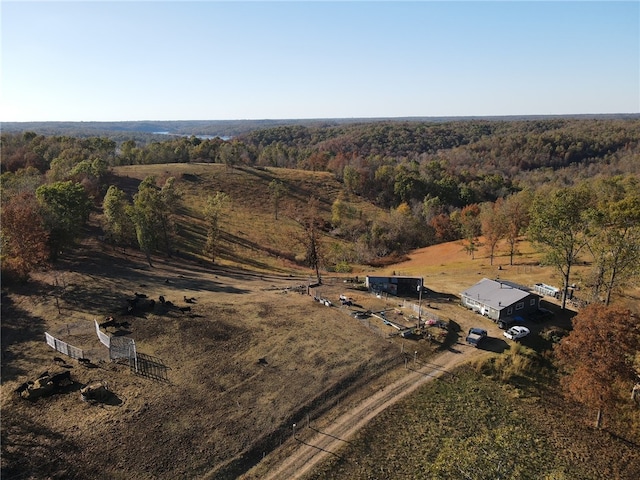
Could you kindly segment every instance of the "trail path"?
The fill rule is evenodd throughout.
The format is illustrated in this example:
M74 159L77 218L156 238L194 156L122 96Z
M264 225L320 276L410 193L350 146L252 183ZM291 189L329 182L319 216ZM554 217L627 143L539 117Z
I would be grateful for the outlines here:
M310 438L301 430L307 426L299 426L298 446L285 460L261 477L265 480L296 479L301 478L317 464L330 455L339 456L341 447L348 443L348 439L377 415L425 383L448 373L457 366L482 353L465 345L457 344L453 348L434 357L426 363L409 361L407 365L408 371L406 375L382 389L342 415L321 431L314 429L312 424L309 428L316 431Z

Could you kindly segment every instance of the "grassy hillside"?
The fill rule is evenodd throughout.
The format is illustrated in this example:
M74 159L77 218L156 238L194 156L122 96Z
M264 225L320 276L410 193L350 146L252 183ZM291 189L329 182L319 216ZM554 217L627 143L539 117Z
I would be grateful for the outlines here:
M336 198L342 198L342 185L331 173L279 168L231 168L218 164L171 164L167 165L125 166L115 168L113 182L133 196L139 182L147 176L153 175L160 179L174 176L183 195L182 206L177 221L176 247L182 255L207 264L211 263L202 254L205 237L202 216L202 208L207 195L214 195L218 190L226 193L231 199L229 210L222 221L223 239L222 253L216 264L287 274L293 272L308 274L312 272L304 263L303 246L298 240L302 228L295 222L295 211L305 208L310 197L315 195L320 201L321 213L328 222L331 218L331 207ZM498 277L528 285L540 282L560 286L563 280L553 267L540 265L540 255L524 238L518 243L517 252L512 265L508 254L508 247L504 241L499 243L491 266L488 252L480 237L478 250L473 259L465 252L462 240L415 250L402 261L385 267L373 267L365 265L352 265L354 274L374 273L423 276L427 285L436 290L457 294L483 277L494 278ZM371 220L391 218L388 212L357 196L351 196L345 200L364 218ZM624 292L618 292L615 301L637 311L640 307L640 287L633 287ZM278 220L274 217L274 206L268 184L274 180L281 181L288 191L280 201ZM572 281L581 288L588 280L590 264L584 263L574 266ZM325 252L331 252L331 244L346 245L345 241L325 232L323 239Z
M277 168L231 168L218 164L172 164L168 165L126 166L115 168L112 182L130 194L134 194L140 181L151 174L161 179L172 176L176 178L178 187L183 196L181 209L177 221L177 238L176 249L192 258L203 262L207 261L202 254L205 238L202 209L208 195L214 195L218 191L226 193L231 199L228 210L221 223L223 245L218 264L275 272L311 272L304 264L304 247L298 240L302 229L295 221L295 212L304 209L312 195L320 200L321 214L326 221L331 220L331 206L341 192L342 186L331 173ZM371 220L389 216L387 212L355 196L347 202L358 214ZM269 185L272 180L278 180L285 186L286 192L280 201L277 221ZM325 251L329 251L331 245L342 241L325 233L323 240Z

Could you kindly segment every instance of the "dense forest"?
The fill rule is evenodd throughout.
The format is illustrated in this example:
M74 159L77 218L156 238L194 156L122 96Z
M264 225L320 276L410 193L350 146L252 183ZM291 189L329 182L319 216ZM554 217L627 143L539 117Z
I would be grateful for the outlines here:
M640 117L624 118L557 118L526 120L470 120L445 122L408 120L297 122L273 125L267 121L231 125L235 133L226 139L211 135L156 135L140 141L123 129L105 136L50 135L28 131L3 133L1 141L3 270L24 275L41 262L54 259L61 248L77 237L92 208L101 210L107 200L121 197L110 188L110 169L115 166L197 162L224 164L230 168L284 168L331 172L343 187L340 197L332 200L331 218L317 223L329 235L355 245L339 263L374 263L381 258L402 255L411 249L464 238L470 256L479 248L478 236L484 236L487 249L506 237L515 255L517 238L525 234L549 250L549 261L557 265L568 285L571 263L587 250L601 262L593 280L594 295L608 297L615 284L606 275L628 278L635 273L611 261L611 243L636 245L635 252L624 252L623 261L638 259L640 148ZM172 191L173 183L153 185L144 181L138 199L152 194L161 224L171 223L167 217L178 197L161 198ZM130 233L118 241L133 244L139 243L142 213L123 203L121 215L131 223L117 227ZM390 212L389 220L369 219L349 207L352 198L364 199ZM568 245L569 252L552 252L562 240L547 233L570 229L585 243ZM622 231L619 238L599 238L596 232L614 225ZM148 133L158 126L150 122L127 126ZM29 253L15 240L31 238ZM559 211L578 222L553 217ZM147 243L143 249L149 255L157 247Z

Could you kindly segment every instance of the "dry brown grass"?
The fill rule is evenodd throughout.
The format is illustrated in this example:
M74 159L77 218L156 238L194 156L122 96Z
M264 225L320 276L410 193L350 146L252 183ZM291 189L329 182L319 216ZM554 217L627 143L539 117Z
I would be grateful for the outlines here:
M304 209L312 195L320 200L321 215L328 221L331 217L331 206L342 190L342 186L329 172L311 172L289 169L277 169L231 168L218 164L170 164L166 165L129 166L114 168L114 182L132 195L137 190L137 183L151 174L159 180L173 175L178 181L178 187L183 195L183 208L177 222L179 236L176 248L194 258L207 261L201 254L205 239L205 232L201 212L208 195L214 195L218 190L226 193L230 199L229 210L221 222L223 244L221 254L215 263L267 272L287 272L302 267L296 260L303 256L304 250L297 239L300 233L300 227L295 221L295 212ZM372 219L389 214L362 199L351 198L349 204L368 218ZM276 179L288 189L280 202L277 221L268 183ZM328 244L341 241L325 236L324 242Z
M285 288L306 282L306 277L270 276L236 270L206 269L180 261L156 261L156 268L148 268L139 254L124 256L107 251L93 255L83 249L67 258L58 278L64 277L66 292L60 300L61 315L50 292L51 275L40 275L41 294L31 291L8 293L3 300L3 359L2 372L3 448L3 472L12 476L25 469L36 477L73 478L191 478L217 468L262 444L266 450L279 442L291 420L304 413L317 416L331 399L364 376L385 370L385 364L399 353L382 335L371 334L366 325L349 317L347 312L322 306L306 295L286 292ZM122 321L121 309L134 292L142 292L157 300L160 295L182 306L184 296L196 299L189 314L157 308L146 316L128 317L130 333L140 352L158 357L168 367L167 382L154 381L133 374L126 365L104 362L108 350L97 342L92 320L111 314ZM53 357L58 355L43 342L45 330L87 351L97 368L85 368L69 358L73 380L80 386L95 380L106 380L122 403L116 406L91 406L80 401L77 390L28 403L12 393L18 384L56 366ZM25 445L43 441L41 456L26 457ZM85 263L82 253L94 259L92 264ZM333 288L329 285L324 288L328 295ZM104 472L96 477L89 472ZM266 366L257 361L266 358Z
M321 192L326 214L340 186L329 174L279 170L236 171L218 165L186 165L119 167L119 183L132 194L145 175L176 176L184 193L186 206L178 223L182 233L179 255L170 260L157 256L152 269L138 252L119 253L89 237L79 248L66 252L55 271L36 275L31 283L2 293L2 478L192 478L204 475L228 479L260 459L262 454L290 438L291 424L309 414L318 422L327 421L345 407L348 394L366 396L386 371L393 377L401 348L412 348L424 359L434 350L427 342L412 343L387 336L394 331L376 320L356 321L344 309L323 307L306 295L285 292L285 287L308 283L309 270L287 259L299 251L292 239L295 225L283 215L276 223L265 185L276 175L294 187L284 206L305 205L309 194ZM524 243L513 267L501 256L492 267L480 251L472 261L457 242L416 251L410 261L373 272L423 275L427 286L439 293L455 294L485 276L505 278L527 284L539 282L558 284L551 269L538 266L535 256ZM151 313L131 318L129 331L140 352L158 357L168 367L166 383L134 375L126 365L107 362L107 350L97 341L93 321L114 313L119 321L123 307L136 291L158 300L160 295L182 307L184 296L196 298L189 315L157 308ZM45 330L83 349L97 368L85 368L70 359L69 364L75 384L70 391L32 402L23 401L12 392L21 383L57 366L52 357L59 355L44 343ZM207 192L224 191L232 197L233 212L223 224L227 237L226 251L215 267L198 256L202 233L198 209ZM423 300L433 313L456 322L463 330L476 322L487 322L437 295ZM98 406L80 402L79 387L94 380L105 380L122 403ZM347 292L367 310L396 306L393 299L384 301L356 291ZM335 300L346 288L340 277L328 278L320 293ZM370 206L359 206L371 216L384 213ZM500 330L487 323L491 335L499 338ZM494 351L508 348L501 340ZM62 293L57 309L55 293Z

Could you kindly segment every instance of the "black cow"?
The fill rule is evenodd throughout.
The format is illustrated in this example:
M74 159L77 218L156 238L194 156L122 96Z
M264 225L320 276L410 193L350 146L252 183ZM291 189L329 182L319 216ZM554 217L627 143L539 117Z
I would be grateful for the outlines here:
M116 328L118 325L116 321L115 321L113 317L107 317L105 322L103 322L99 324L100 328L102 328L106 329L110 327L112 327Z
M21 395L22 392L28 389L30 385L33 385L33 381L29 381L23 383L14 390L15 393L19 395Z

